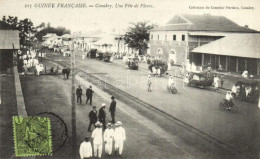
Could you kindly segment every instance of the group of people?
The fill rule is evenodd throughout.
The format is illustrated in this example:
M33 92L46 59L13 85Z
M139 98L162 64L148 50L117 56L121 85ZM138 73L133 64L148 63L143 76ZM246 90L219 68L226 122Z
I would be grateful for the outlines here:
M70 71L71 70L67 67L66 67L62 69L62 73L64 77L64 79L69 79Z
M86 89L86 103L87 105L88 101L90 101L90 105L92 105L92 98L94 91L92 90L92 86L88 86L90 87ZM76 88L77 103L82 103L82 96L81 98L82 94L82 89L80 85L79 85L77 89Z
M243 100L249 100L249 98L256 98L258 97L257 93L258 91L258 87L256 86L251 85L247 84L236 84L232 86L231 92L233 96L234 97L238 97ZM252 101L257 99L251 99Z
M91 130L91 126L94 125L94 127L97 121L98 121L102 123L103 125L103 129L106 129L106 105L104 102L99 110L98 115L97 113L96 106L93 106L93 109L90 111L89 116L89 120L90 120L88 129L89 133ZM115 97L113 96L112 95L111 100L112 100L109 108L109 111L111 115L112 121L111 119L111 123L115 124L115 120L116 104Z
M88 131L91 132L91 130L92 124L95 128L92 133L91 137L92 139L92 144L91 142L89 137L86 137L84 142L81 143L79 152L80 154L81 159L87 158L91 158L92 156L96 157L101 158L102 155L103 143L105 144L105 151L106 155L111 156L112 154L113 146L114 148L115 154L121 156L122 154L124 142L126 138L125 135L125 130L122 126L122 122L118 121L115 123L115 119L116 103L114 95L113 97L112 95L111 100L112 100L110 106L109 111L111 114L112 121L107 124L106 123L106 105L104 102L98 112L97 111L96 106L91 107L93 108L89 113L89 122ZM115 129L112 128L112 124L115 124L116 127ZM94 154L93 156L92 149L92 145L93 145L93 148Z
M100 158L102 157L103 144L104 142L105 151L106 155L111 156L112 154L113 148L114 146L115 155L117 155L121 156L123 151L124 142L126 139L125 130L122 126L122 122L119 121L115 124L116 128L114 129L112 128L112 124L110 123L107 124L107 130L106 128L103 134L102 125L103 124L98 121L95 125L96 127L92 133L91 137L92 139L92 144L89 137L84 138L86 140L81 143L79 151L81 159L92 158L92 156ZM92 150L92 146L93 144L93 148ZM94 150L94 154L93 156L93 152Z
M224 83L224 74L222 74L221 73L220 78L216 75L214 75L213 81L215 90L218 90L219 86L219 82L220 83L220 87L222 88Z

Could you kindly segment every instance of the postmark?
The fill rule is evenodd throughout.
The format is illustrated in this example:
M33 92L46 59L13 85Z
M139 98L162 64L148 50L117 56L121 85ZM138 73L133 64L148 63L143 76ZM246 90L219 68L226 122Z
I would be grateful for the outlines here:
M52 145L51 126L50 119L47 117L38 117L40 116L32 117L28 117L14 116L13 119L14 140L15 150L15 155L18 157L34 156L45 155L52 155Z
M35 115L35 117L46 117L50 119L51 126L52 142L52 152L53 154L58 151L66 144L68 137L68 131L67 126L63 119L58 115L52 112L42 112L40 113Z

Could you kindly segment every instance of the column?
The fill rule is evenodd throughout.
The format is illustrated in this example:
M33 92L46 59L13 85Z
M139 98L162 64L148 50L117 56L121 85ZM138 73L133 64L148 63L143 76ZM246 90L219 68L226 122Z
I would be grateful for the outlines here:
M226 71L228 71L228 56L226 56Z
M203 67L204 63L204 54L202 54L202 64L201 64Z
M245 59L245 70L247 70L247 59Z
M238 72L238 70L239 60L237 56L236 61L236 72Z
M218 62L219 60L218 64L220 67L221 63L220 59L221 60L220 55L219 54L219 58ZM223 69L223 66L222 67Z
M210 53L210 64L211 66L210 67L212 68L212 55Z
M214 59L215 70L217 70L217 66L218 68L217 63L217 59L215 54Z

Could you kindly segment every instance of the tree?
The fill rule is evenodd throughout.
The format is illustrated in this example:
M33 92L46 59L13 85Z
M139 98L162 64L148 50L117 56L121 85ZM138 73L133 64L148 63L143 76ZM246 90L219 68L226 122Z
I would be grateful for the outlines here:
M26 46L30 45L30 38L31 33L35 32L35 28L33 27L33 23L27 18L23 20L21 20L19 21L17 17L10 16L9 15L7 19L6 16L3 16L2 21L10 25L12 29L15 29L20 31L19 36L20 40L20 44L24 46Z
M136 49L139 51L139 55L143 55L146 51L148 49L149 35L149 30L150 30L157 26L154 24L148 24L150 23L146 21L142 21L144 22L131 23L132 26L128 27L126 34L124 36L125 43L129 45L128 46Z
M46 26L45 23L43 23L36 27L37 28L44 28L42 29L35 34L35 36L38 40L42 41L42 37L49 33L54 33L58 35L59 36L61 36L65 34L69 34L72 32L64 27L61 27L61 26L54 28L55 27L51 27L50 23L47 23L47 27L44 26Z

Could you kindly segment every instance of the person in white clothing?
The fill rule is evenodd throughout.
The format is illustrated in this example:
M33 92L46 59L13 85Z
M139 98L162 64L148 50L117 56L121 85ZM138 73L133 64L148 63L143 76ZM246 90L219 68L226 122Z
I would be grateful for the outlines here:
M217 90L219 86L218 83L219 83L219 79L217 75L215 75L214 80L215 91L216 90Z
M237 89L237 85L233 85L232 87L232 91L231 89L232 93L230 93L234 96L232 97L236 97Z
M246 69L242 74L242 75L244 78L248 78L248 71Z
M102 154L102 147L103 139L102 135L103 137L102 132L102 124L98 121L95 125L97 126L92 133L93 143L94 153L94 157L96 157L101 158Z
M86 136L85 141L82 142L80 146L79 152L80 154L80 158L82 159L91 158L92 156L92 148L90 140L89 142L89 137L87 137Z
M115 124L116 126L114 135L115 147L115 153L116 155L118 151L118 155L121 156L122 154L124 142L126 139L125 133L125 129L122 127L122 123L119 121Z
M174 82L173 78L170 74L168 81L168 87L170 88Z
M105 148L105 152L107 155L111 155L112 154L112 150L114 135L114 130L112 129L112 125L113 124L109 123L107 124L107 128L104 132L104 136Z
M227 105L229 110L233 105L233 100L232 102L233 97L231 93L231 91L227 91L226 95Z

